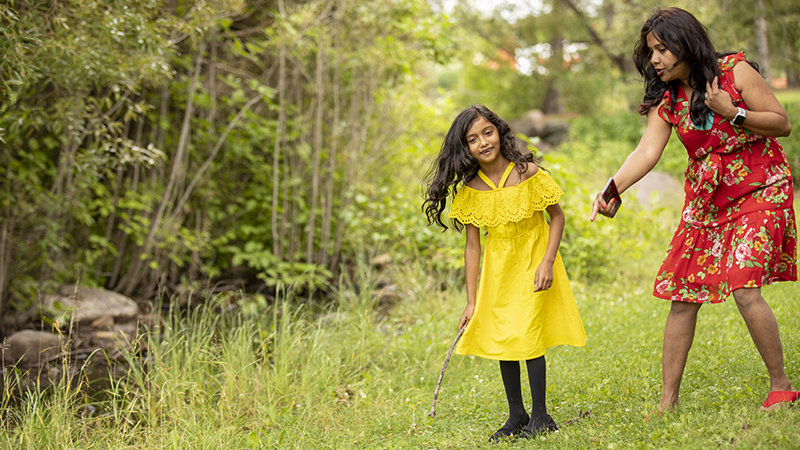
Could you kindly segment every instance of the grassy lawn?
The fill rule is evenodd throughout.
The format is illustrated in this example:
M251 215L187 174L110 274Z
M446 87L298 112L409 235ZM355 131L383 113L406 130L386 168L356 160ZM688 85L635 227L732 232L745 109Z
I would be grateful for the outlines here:
M589 339L583 348L558 347L548 351L548 407L562 432L537 440L488 445L487 437L505 421L506 408L497 362L454 355L445 377L434 420L428 417L434 387L463 303L463 290L454 284L441 291L432 278L411 266L402 270L404 299L387 319L377 319L367 298L354 295L344 298L339 309L320 318L275 309L271 318L244 320L220 328L217 314L200 314L192 322L177 320L160 330L161 339L150 342L150 371L134 370L109 391L110 399L96 404L98 414L82 416L85 400L79 393L63 388L48 395L27 394L0 435L0 448L251 448L354 448L588 448L800 448L798 407L765 415L757 411L768 390L767 374L733 302L703 307L684 380L681 407L667 416L645 422L660 394L660 347L668 303L651 297L649 283L628 283L623 277L613 284L591 285L575 282L574 288ZM783 283L764 289L781 326L788 374L800 384L800 298L796 284ZM654 269L660 257L644 264Z
M789 103L800 103L800 89L783 89L781 90L775 90L774 92L777 98L782 104Z
M645 422L645 416L652 410L660 393L660 354L662 331L669 303L651 298L648 286L579 286L578 298L589 339L585 348L555 348L548 352L548 398L550 411L563 431L540 441L541 448L701 448L724 446L734 448L797 448L800 444L797 428L800 418L796 409L764 415L756 411L768 392L767 374L733 302L706 307L701 312L696 339L685 375L681 408L663 418ZM447 372L435 419L426 418L441 359L447 350L458 308L447 305L460 303L457 298L442 299L442 314L422 316L395 343L397 349L385 357L406 362L371 373L367 397L347 408L335 423L336 431L322 426L304 436L318 448L472 448L493 447L485 439L505 421L506 405L496 362L455 355ZM795 381L800 375L797 330L800 324L796 286L785 284L765 289L783 330L788 372ZM499 448L528 448L531 442L518 442L495 446ZM591 413L583 419L574 420L587 410Z

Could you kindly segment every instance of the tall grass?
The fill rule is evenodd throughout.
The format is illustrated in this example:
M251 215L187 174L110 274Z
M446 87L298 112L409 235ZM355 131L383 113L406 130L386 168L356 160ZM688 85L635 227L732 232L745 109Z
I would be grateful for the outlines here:
M169 314L130 348L128 376L115 381L93 415L84 414L86 395L65 381L56 390L27 390L0 434L0 446L11 449L118 448L178 449L193 448L320 448L487 448L486 437L504 422L506 409L497 363L477 358L455 356L446 373L435 420L427 417L438 372L455 330L455 323L465 300L459 281L427 278L424 264L414 263L392 269L405 297L386 318L377 315L368 289L348 291L337 307L314 315L287 296L258 316L224 315L222 304L197 310L192 315ZM623 278L604 284L573 283L589 339L585 348L558 347L548 351L548 405L562 432L539 441L538 446L549 448L684 448L715 447L748 448L798 448L798 408L764 415L756 410L769 389L766 371L732 302L703 307L682 390L681 408L661 419L645 422L660 393L660 348L667 303L650 297L650 286L637 278L631 284ZM782 328L788 374L800 384L798 290L794 284L784 283L764 289ZM529 448L531 442L503 443L492 448Z

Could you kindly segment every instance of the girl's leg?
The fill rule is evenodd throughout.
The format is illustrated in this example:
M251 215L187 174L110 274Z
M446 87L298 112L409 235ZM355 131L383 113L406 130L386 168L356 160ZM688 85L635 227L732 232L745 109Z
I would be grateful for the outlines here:
M496 432L490 437L490 441L495 441L501 438L511 436L521 431L522 427L528 422L528 417L522 399L520 376L520 366L518 361L500 361L501 374L506 394L509 407L509 417L505 424Z
M529 438L533 437L542 433L558 431L558 427L552 418L547 414L546 403L546 366L545 355L526 361L533 404L530 420L524 429L522 437Z
M749 331L755 345L766 365L770 379L770 391L789 391L793 390L790 382L785 373L782 346L777 321L769 306L761 295L760 288L741 288L733 292L734 299Z
M538 358L527 360L526 362L532 398L532 407L531 418L542 418L547 414L546 405L546 363L544 355Z
M659 411L665 411L678 403L679 392L682 376L690 349L692 344L695 331L697 316L701 304L673 301L666 323L663 342L662 371L663 390L661 399L657 407Z

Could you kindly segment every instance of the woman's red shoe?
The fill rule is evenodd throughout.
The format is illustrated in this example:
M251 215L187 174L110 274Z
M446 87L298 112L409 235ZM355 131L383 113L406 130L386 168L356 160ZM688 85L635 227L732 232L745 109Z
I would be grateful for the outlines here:
M795 402L800 396L800 392L794 391L771 391L762 406L762 411L770 411L780 409L784 407L788 407L791 403Z

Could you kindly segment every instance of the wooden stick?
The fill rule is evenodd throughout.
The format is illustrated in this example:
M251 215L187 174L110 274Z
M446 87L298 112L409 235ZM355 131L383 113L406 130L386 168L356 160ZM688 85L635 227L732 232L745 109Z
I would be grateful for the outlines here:
M448 364L457 343L463 334L466 327L466 323L459 331L453 342L450 347L445 360L439 376L438 381L434 393L432 405L431 409L428 415L432 418L435 416L435 407L437 399L441 386L445 370Z

